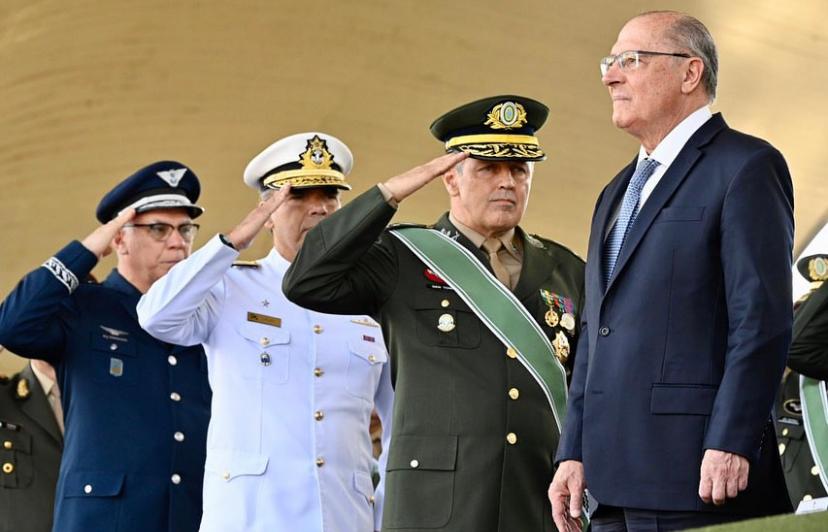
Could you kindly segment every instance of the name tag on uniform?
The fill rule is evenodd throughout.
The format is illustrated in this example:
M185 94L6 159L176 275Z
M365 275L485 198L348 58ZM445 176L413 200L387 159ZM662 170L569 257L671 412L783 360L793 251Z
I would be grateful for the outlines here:
M263 324L275 327L281 327L282 320L280 318L266 315L252 312L247 312L247 321Z

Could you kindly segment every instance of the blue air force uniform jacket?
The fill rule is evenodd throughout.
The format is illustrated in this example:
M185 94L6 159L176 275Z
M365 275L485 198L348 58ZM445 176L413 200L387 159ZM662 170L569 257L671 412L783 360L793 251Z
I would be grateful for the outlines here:
M102 284L80 283L97 263L96 257L76 240L26 276L0 306L0 342L19 355L47 360L56 367L65 419L65 443L55 502L54 531L161 532L186 532L198 530L201 514L201 495L211 392L207 380L205 355L201 346L179 347L153 339L139 327L135 307L142 294L115 270Z

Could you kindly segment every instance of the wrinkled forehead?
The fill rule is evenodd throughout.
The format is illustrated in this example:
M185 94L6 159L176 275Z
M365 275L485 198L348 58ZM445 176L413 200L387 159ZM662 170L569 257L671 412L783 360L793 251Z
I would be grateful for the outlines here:
M631 50L641 50L660 51L666 44L665 31L672 24L672 18L664 15L651 15L634 18L627 22L621 30L611 50L612 55Z

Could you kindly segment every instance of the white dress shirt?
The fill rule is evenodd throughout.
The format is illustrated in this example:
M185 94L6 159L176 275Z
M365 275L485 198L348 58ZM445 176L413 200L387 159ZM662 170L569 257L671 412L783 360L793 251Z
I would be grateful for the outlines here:
M393 394L386 348L379 326L366 316L337 316L308 311L286 300L280 287L289 263L274 250L255 267L232 267L238 253L215 237L188 259L178 264L143 296L138 306L139 323L154 337L180 345L204 344L213 394L205 470L202 532L254 531L367 532L381 528L382 482L375 493L371 478L373 461L369 426L372 409L376 407L383 425L383 449L388 449Z

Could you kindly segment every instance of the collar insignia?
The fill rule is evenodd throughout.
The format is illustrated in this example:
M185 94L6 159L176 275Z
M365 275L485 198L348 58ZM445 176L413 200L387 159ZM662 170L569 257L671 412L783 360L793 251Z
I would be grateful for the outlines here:
M21 399L25 399L29 397L30 393L29 383L27 379L23 378L20 378L17 383L16 392L17 398Z
M519 103L507 101L494 106L490 111L484 124L494 130L506 130L518 128L527 123L527 115L524 107Z
M186 168L182 168L178 169L175 169L157 172L157 175L166 182L172 187L176 187L183 177L186 172Z

